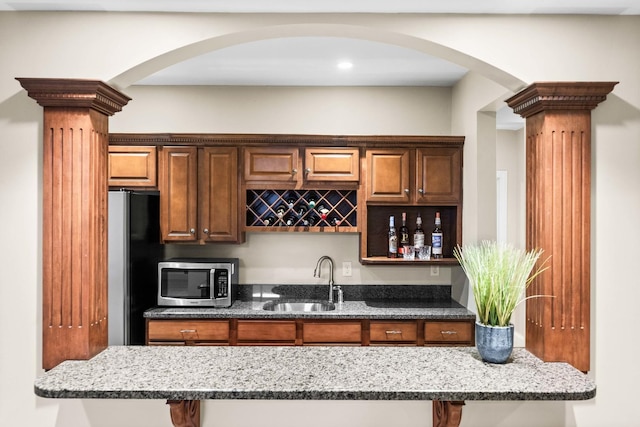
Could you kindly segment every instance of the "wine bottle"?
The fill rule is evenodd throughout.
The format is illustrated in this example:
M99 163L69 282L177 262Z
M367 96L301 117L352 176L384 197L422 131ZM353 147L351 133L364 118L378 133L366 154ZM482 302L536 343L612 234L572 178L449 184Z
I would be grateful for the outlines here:
M263 220L263 224L266 226L272 226L276 224L277 220L275 217L271 216L270 216Z
M288 209L293 209L295 203L295 199L291 197L287 199L287 205Z
M279 205L276 209L276 216L281 220L283 219L287 211L287 209L286 205Z
M326 208L323 204L320 204L317 208L316 210L319 212L321 220L322 220L326 221L328 213L330 212L330 209Z
M314 194L310 194L307 198L307 202L309 210L311 210L315 208L317 199L315 195Z
M295 215L291 214L292 215L288 215L285 221L285 224L288 226L293 226L295 225L297 221L297 217Z
M402 224L399 230L399 237L400 237L398 249L398 254L404 254L404 246L410 245L409 234L409 230L406 224L406 212L402 212Z
M396 258L397 254L398 246L397 248L398 239L395 224L394 216L390 216L389 222L388 239L388 249L387 258Z
M422 228L422 220L420 214L418 213L416 220L416 228L414 232L414 246L416 250L424 246L425 242L425 237L424 232Z
M438 259L443 258L442 244L443 242L443 233L441 227L441 222L440 213L436 211L435 218L435 226L432 235L431 240L432 250L431 257Z

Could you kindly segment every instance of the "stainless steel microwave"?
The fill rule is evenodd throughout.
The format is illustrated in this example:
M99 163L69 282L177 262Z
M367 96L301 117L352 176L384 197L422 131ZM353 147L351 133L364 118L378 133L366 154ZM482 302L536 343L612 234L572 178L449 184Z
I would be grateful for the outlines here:
M172 259L164 261L158 263L158 295L157 304L163 306L225 307L230 307L235 299L236 287L238 283L238 270L239 262L237 258L225 258L223 259Z

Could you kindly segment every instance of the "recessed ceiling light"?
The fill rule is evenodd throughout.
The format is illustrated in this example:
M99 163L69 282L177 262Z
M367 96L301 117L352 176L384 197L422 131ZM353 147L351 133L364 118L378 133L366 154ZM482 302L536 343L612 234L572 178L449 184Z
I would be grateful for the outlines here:
M352 68L353 67L353 63L345 60L346 61L340 61L337 65L338 68L342 70L347 70Z

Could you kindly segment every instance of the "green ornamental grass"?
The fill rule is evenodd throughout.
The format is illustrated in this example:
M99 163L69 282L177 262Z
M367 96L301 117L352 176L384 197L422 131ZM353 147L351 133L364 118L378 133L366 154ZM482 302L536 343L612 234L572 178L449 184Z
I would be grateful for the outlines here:
M541 266L532 274L535 265L543 251L540 249L528 251L516 248L508 244L489 241L484 241L479 245L467 245L455 247L453 253L467 276L472 287L480 324L494 326L508 326L512 315L517 305L527 298L522 298L525 290L535 277L546 269Z

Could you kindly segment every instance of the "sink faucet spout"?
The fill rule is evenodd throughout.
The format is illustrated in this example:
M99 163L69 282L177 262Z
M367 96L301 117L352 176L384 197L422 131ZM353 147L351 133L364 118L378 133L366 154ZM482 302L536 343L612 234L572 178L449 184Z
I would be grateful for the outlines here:
M320 257L318 261L314 270L314 277L319 278L321 273L321 269L322 265L325 260L329 262L329 269L330 267L329 274L329 296L328 300L333 303L333 291L334 287L333 270L334 268L333 261L330 257L325 255L325 256Z

